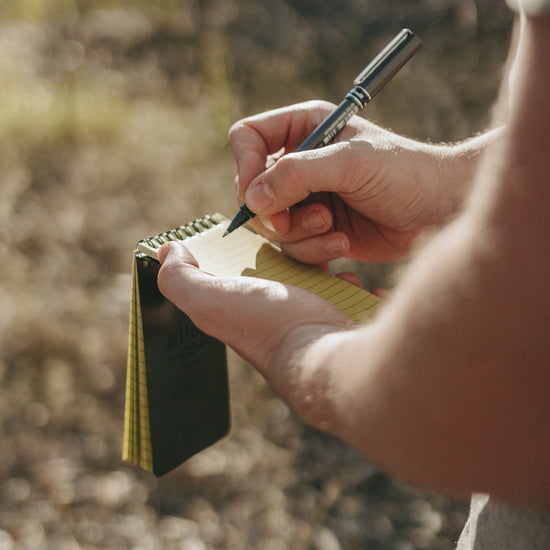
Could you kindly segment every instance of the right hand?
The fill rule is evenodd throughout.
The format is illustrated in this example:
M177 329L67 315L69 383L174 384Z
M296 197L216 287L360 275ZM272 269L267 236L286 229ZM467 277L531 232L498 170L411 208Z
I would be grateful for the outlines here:
M230 142L238 167L238 195L258 215L250 223L258 232L279 243L285 253L307 263L321 264L340 256L375 262L392 261L406 257L417 235L428 227L442 224L460 205L463 195L463 180L467 180L472 171L464 168L451 147L424 144L396 135L358 117L353 117L331 145L319 149L298 153L292 152L335 107L327 102L314 101L271 111L239 121L230 129Z

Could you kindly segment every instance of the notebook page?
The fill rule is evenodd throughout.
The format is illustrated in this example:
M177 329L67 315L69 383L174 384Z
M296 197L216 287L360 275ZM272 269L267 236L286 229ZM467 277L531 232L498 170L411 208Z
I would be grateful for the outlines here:
M147 385L144 352L143 333L140 298L138 290L137 269L134 257L132 282L127 372L124 428L123 459L136 463L148 470L152 469L151 445L150 436Z
M206 272L218 276L250 276L268 279L293 285L313 292L333 304L336 308L356 322L372 317L381 303L380 299L372 294L315 267L301 263L282 254L278 248L264 238L245 228L242 228L221 239L229 223L224 217L222 222L205 231L185 239L184 244L197 260L201 269Z

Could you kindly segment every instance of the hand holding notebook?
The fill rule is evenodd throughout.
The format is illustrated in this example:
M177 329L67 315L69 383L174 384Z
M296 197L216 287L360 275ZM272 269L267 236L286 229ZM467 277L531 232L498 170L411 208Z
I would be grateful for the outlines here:
M262 279L252 275L236 277L214 277L194 267L198 264L184 244L170 243L169 248L161 249L159 258L163 266L159 274L159 289L173 303L184 310L201 330L228 344L236 352L251 363L274 388L284 395L288 380L270 367L270 359L282 350L282 344L294 329L299 328L305 343L310 333L314 337L319 331L326 332L345 330L354 327L354 322L330 303L318 295L301 288L278 281ZM344 293L344 287L353 295L358 288L347 283L338 290L334 289L327 291ZM325 280L338 286L341 280L331 276ZM312 282L319 292L319 283ZM169 280L163 276L170 271ZM376 303L373 295L373 308ZM328 275L323 272L317 272L322 275Z
M223 343L203 331L232 343L231 329L243 325L244 318L237 324L228 307L250 312L251 347L239 351L255 362L264 360L262 355L286 335L274 328L277 324L285 331L304 323L318 327L325 321L335 331L373 315L381 301L377 297L321 270L286 257L270 242L246 229L241 229L225 239L221 238L230 220L214 214L140 243L134 257L134 275L128 363L124 450L124 458L162 475L192 455L221 438L229 428L227 376ZM174 302L189 313L189 317L162 296L157 285L159 248L167 241L183 241L188 252L180 248L182 254L192 253L202 270L189 263L177 262L177 269L188 269L192 278L167 277L165 291ZM260 325L255 319L260 300L268 300L273 316ZM217 327L202 327L201 310L217 313L207 318L221 319ZM182 282L188 293L179 293L169 280ZM234 304L226 299L227 288L235 289ZM216 285L220 285L224 300L216 300Z

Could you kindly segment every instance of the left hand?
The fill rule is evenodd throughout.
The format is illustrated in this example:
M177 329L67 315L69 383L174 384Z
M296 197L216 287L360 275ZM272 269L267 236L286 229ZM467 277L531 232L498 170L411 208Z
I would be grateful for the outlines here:
M182 243L170 242L160 247L159 258L162 266L158 276L158 286L162 293L179 308L186 313L200 330L226 343L254 366L283 397L294 402L293 392L297 391L296 377L301 378L302 374L293 370L293 360L311 344L325 334L344 330L356 326L352 321L323 299L302 289L267 280L248 277L225 278L212 276L201 271L195 259Z

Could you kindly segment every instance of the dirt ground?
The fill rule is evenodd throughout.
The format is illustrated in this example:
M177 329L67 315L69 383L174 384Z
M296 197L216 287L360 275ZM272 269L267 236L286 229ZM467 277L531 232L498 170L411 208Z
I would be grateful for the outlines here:
M315 98L339 101L363 66L402 27L410 27L424 39L424 49L371 106L365 116L400 133L434 142L464 139L487 125L509 39L510 16L502 2L358 1L209 0L144 2L6 0L0 8L0 268L0 550L152 550L260 549L265 550L452 550L465 519L467 504L416 490L393 479L339 442L303 425L248 364L229 353L232 425L229 436L160 480L121 459L131 256L136 241L216 210L231 216L236 209L233 161L227 143L227 128L239 117L272 107ZM391 266L353 266L368 285L391 284Z

